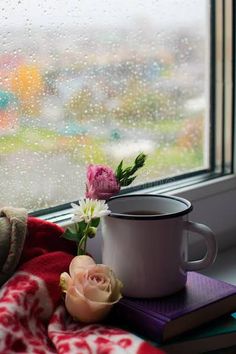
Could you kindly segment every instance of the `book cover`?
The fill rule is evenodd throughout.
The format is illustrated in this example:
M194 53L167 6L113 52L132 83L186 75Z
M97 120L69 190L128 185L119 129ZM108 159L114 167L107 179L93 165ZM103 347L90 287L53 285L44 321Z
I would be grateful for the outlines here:
M221 353L225 349L236 345L236 313L232 313L232 314L225 316L210 322L209 324L201 326L198 328L180 336L179 336L174 340L169 341L165 344L160 347L170 354L189 354L189 353L193 354L202 353L208 351L213 351L221 349Z
M236 286L227 283L219 280L214 279L196 272L189 272L187 282L185 288L175 294L165 297L153 299L141 299L124 297L119 303L114 306L112 314L112 319L117 323L126 325L132 330L155 341L165 341L185 332L217 318L223 315L236 311Z

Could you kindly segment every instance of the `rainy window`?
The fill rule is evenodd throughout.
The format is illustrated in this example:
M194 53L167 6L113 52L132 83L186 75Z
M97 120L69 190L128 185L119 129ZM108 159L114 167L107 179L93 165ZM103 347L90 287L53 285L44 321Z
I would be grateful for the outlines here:
M0 56L0 177L1 189L0 204L17 206L33 210L54 206L76 200L84 194L86 166L90 163L106 164L115 167L122 158L128 165L140 151L149 155L146 164L135 181L136 185L160 180L164 181L179 175L209 168L209 106L209 9L206 0L171 0L147 1L101 0L97 1L27 0L0 0L1 7Z

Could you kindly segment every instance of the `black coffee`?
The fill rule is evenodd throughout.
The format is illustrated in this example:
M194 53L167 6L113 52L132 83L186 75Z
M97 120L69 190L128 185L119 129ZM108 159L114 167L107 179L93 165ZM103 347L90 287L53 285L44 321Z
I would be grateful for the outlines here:
M137 215L158 215L162 214L162 213L158 211L142 210L135 210L131 211L127 211L122 214Z

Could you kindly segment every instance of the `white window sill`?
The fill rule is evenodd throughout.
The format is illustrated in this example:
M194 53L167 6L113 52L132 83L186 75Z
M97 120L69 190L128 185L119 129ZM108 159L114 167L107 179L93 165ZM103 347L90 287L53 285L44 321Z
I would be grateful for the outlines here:
M218 255L218 256L215 263L210 267L204 271L202 273L214 278L225 281L232 284L236 285L236 247L232 248L232 249L225 251Z
M203 199L209 198L223 193L223 194L231 191L235 191L236 189L236 175L232 173L232 175L225 176L214 179L200 183L185 187L176 189L168 193L167 191L167 194L177 195L190 200L193 202L194 201L199 201Z
M146 189L142 189L142 193L149 193L153 194L158 193L170 195L174 195L182 197L187 199L194 203L194 201L198 201L202 200L230 192L236 191L236 175L229 175L206 181L195 184L193 184L183 187L179 187L177 182L176 184L176 188L172 188L171 191L166 190L162 189L161 191L156 187ZM62 226L66 226L71 216L72 207L61 211L55 212L48 214L43 215L41 218L55 222ZM137 190L135 194L139 193Z

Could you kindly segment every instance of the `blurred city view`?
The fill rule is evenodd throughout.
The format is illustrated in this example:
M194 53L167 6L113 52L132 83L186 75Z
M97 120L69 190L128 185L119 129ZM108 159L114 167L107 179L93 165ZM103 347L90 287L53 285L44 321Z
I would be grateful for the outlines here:
M105 26L87 19L87 24L56 23L51 16L51 22L34 25L26 6L21 10L26 23L17 25L17 16L6 20L0 34L0 161L1 205L24 207L31 211L76 200L84 194L86 167L89 163L107 164L115 168L121 159L128 165L141 150L148 154L147 163L133 185L172 177L176 175L208 167L208 101L209 69L207 65L208 49L207 10L203 1L182 1L186 6L186 17L191 9L192 18L186 25L177 19L183 17L183 6L176 13L171 26L163 20L158 28L158 1L156 6L157 23L145 15L132 17L129 22L115 22ZM194 16L194 5L197 13L200 5L203 16ZM173 0L164 3L178 3Z

